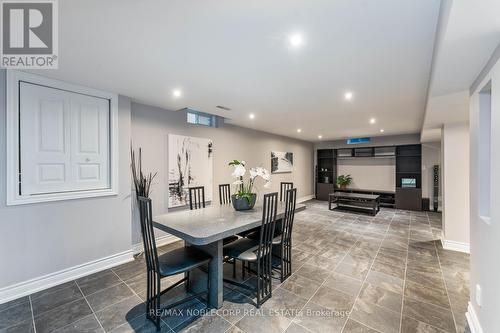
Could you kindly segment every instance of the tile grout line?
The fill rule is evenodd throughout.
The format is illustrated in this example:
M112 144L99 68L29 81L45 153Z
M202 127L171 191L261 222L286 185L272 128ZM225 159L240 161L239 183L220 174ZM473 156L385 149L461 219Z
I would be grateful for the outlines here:
M408 227L408 232L407 247L405 265L404 276L403 280L402 293L401 308L400 315L400 319L399 332L401 333L402 329L403 315L405 296L405 294L407 275L408 264L409 250L410 252L409 246L411 230L411 215L410 218L410 223Z
M455 315L452 308L451 301L447 285L446 279L445 279L442 267L439 254L436 243L434 241L434 248L435 248L439 266L440 268L441 273L441 277L442 277L446 293L450 307L450 309L449 309L452 315L453 321L455 327L455 331L458 332L458 328L456 322Z
M351 315L355 305L363 289L363 287L370 273L375 262L375 260L382 246L383 241L387 238L387 236L388 228L384 235L384 238L380 243L376 253L371 264L365 277L362 282L360 289L354 300L353 304L349 312L349 314L342 328L341 332L343 332ZM394 214L391 219L391 225L394 219Z
M302 311L305 307L317 293L319 290L324 284L329 277L333 275L335 270L345 258L350 251L355 245L359 237L356 237L356 240L346 252L345 254L332 271L325 279L320 285L316 291L313 294L307 301L304 305L298 312L298 313L302 312ZM290 320L290 322L283 332L285 332L291 325L296 317L296 316ZM342 229L344 232L346 228L354 222L351 222ZM347 318L346 323L348 319L349 318ZM299 325L299 326L303 327L300 325Z
M133 294L139 298L142 302L146 303L146 301L141 298L133 289L111 268L110 270L116 275L121 282L131 290ZM161 317L160 319L173 333L174 331ZM137 316L135 319L139 318L141 316ZM125 325L125 323L121 325L117 327L119 327L123 325Z
M118 278L121 282L131 290L133 294L137 296L141 301L146 302L136 293L134 289L129 286L112 268L111 270ZM162 322L166 325L166 327L170 329L170 331L175 332L174 329L176 328L171 328L166 321L162 318L160 318ZM236 326L221 316L216 312L215 314L219 317L225 321L226 321L232 326ZM180 323L177 327L181 325L186 321L189 319L186 319L186 320ZM195 300L202 304L204 304L202 302L197 299ZM125 323L117 327L120 327L126 324L127 323ZM139 315L138 317L134 318L134 320L140 317Z
M383 332L368 325L369 324L363 323L361 322L352 318L347 319L355 322L372 330L378 333L386 333L384 332Z
M76 281L75 279L75 283L77 287L82 295L83 298L86 302L92 312L92 313L94 317L97 321L100 327L102 328L103 332L107 332L106 331L103 327L99 319L98 319L96 314L92 307L88 301L85 295ZM71 323L67 325L66 326L72 325L71 324Z
M306 327L297 323L293 322L293 319L292 321L285 331L293 324L294 324L302 328L307 332L309 332L314 333L314 332L310 330Z
M321 287L323 287L326 282L332 275L336 273L335 271L337 268L349 254L351 250L355 247L357 242L358 242L362 235L358 235L360 236L356 236L356 239L352 245L351 245L342 258L337 264L330 274L328 276L320 285L316 291L308 300L301 310L301 312L304 308L312 299L317 293ZM341 231L343 232L347 232L346 229L350 226L354 224L358 221L360 221L357 216L356 218L346 225ZM349 314L343 326L342 331L349 318ZM353 305L356 300L356 298L355 298L353 303ZM344 275L345 274L337 273L338 274Z
M140 299L145 302L135 291L136 290L134 290L117 274L112 268L111 270L118 278L121 282L122 283L130 289L134 295L135 295Z
M34 314L32 302L31 295L29 295L28 298L29 298L31 313L32 320L34 333L36 333L36 327L34 318Z
M442 306L431 303L424 300L418 299L412 297L408 297L404 296L405 298L425 304L440 308L446 311L451 311L452 315L454 316L453 311L452 312L451 309L451 301L450 304L450 308L448 309ZM424 324L440 330L441 330L445 331L443 329L431 324L424 322L423 321ZM419 322L421 322L421 320L414 317L414 316L409 315L407 316ZM436 256L439 262L439 257L437 249L435 244L434 242L434 247L436 250ZM443 281L445 285L445 289L446 288L446 284L443 274ZM446 293L449 300L449 294L447 290L445 290ZM414 283L420 284L419 283L411 281ZM440 267L441 271L442 271L441 265ZM405 283L406 281L406 276L405 278ZM411 238L408 239L411 240Z

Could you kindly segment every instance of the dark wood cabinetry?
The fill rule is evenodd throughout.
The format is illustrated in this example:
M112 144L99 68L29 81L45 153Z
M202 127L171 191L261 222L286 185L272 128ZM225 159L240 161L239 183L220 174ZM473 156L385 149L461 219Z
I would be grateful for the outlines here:
M421 168L421 145L405 145L396 147L396 209L415 210L422 210Z
M413 210L422 210L422 190L419 188L396 188L396 209Z
M328 199L329 194L334 192L335 190L335 186L334 184L326 183L317 183L316 190L316 199L321 200L327 201Z
M328 195L335 191L335 183L337 174L336 151L333 149L318 149L317 152L316 179L316 198L319 200L328 200Z
M336 190L337 164L337 160L369 157L374 158L395 158L396 170L396 192L362 189L348 189L347 192L371 194L375 194L380 195L380 206L393 208L413 210L422 210L421 171L421 145L412 145L372 147L345 148L335 149L317 149L316 180L316 198L319 200L328 200L328 195Z

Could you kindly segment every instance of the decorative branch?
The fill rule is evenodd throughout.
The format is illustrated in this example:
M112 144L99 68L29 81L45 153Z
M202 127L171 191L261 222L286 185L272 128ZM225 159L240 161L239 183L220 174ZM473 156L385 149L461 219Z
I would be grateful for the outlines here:
M141 196L149 198L150 191L153 180L156 177L157 173L149 173L144 175L142 171L142 150L143 149L139 148L138 157L136 160L136 155L131 145L131 167L134 185L137 196Z

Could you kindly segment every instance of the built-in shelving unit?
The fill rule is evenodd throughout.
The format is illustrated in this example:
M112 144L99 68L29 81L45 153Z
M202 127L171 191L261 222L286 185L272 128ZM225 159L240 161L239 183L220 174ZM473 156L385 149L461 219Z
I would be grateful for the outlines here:
M320 200L328 200L328 194L333 192L335 187L336 173L337 166L336 159L336 151L333 149L318 149L317 152L316 182L316 197Z
M421 173L421 145L405 145L396 147L396 209L417 210L422 210L422 204Z
M380 205L384 207L415 210L422 210L421 181L421 145L403 145L401 146L361 147L356 148L322 149L317 149L316 188L316 198L319 200L328 200L328 195L336 190L337 165L337 161L345 159L370 158L388 158L395 159L396 169L396 192L365 189L348 189L345 191L356 193L376 194L380 196ZM414 187L408 187L413 186L412 182L414 179Z

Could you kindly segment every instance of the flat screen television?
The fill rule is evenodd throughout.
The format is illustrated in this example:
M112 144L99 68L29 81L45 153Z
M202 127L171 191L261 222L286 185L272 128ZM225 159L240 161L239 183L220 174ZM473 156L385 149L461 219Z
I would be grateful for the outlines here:
M401 187L404 188L416 188L416 178L402 178L401 181Z

